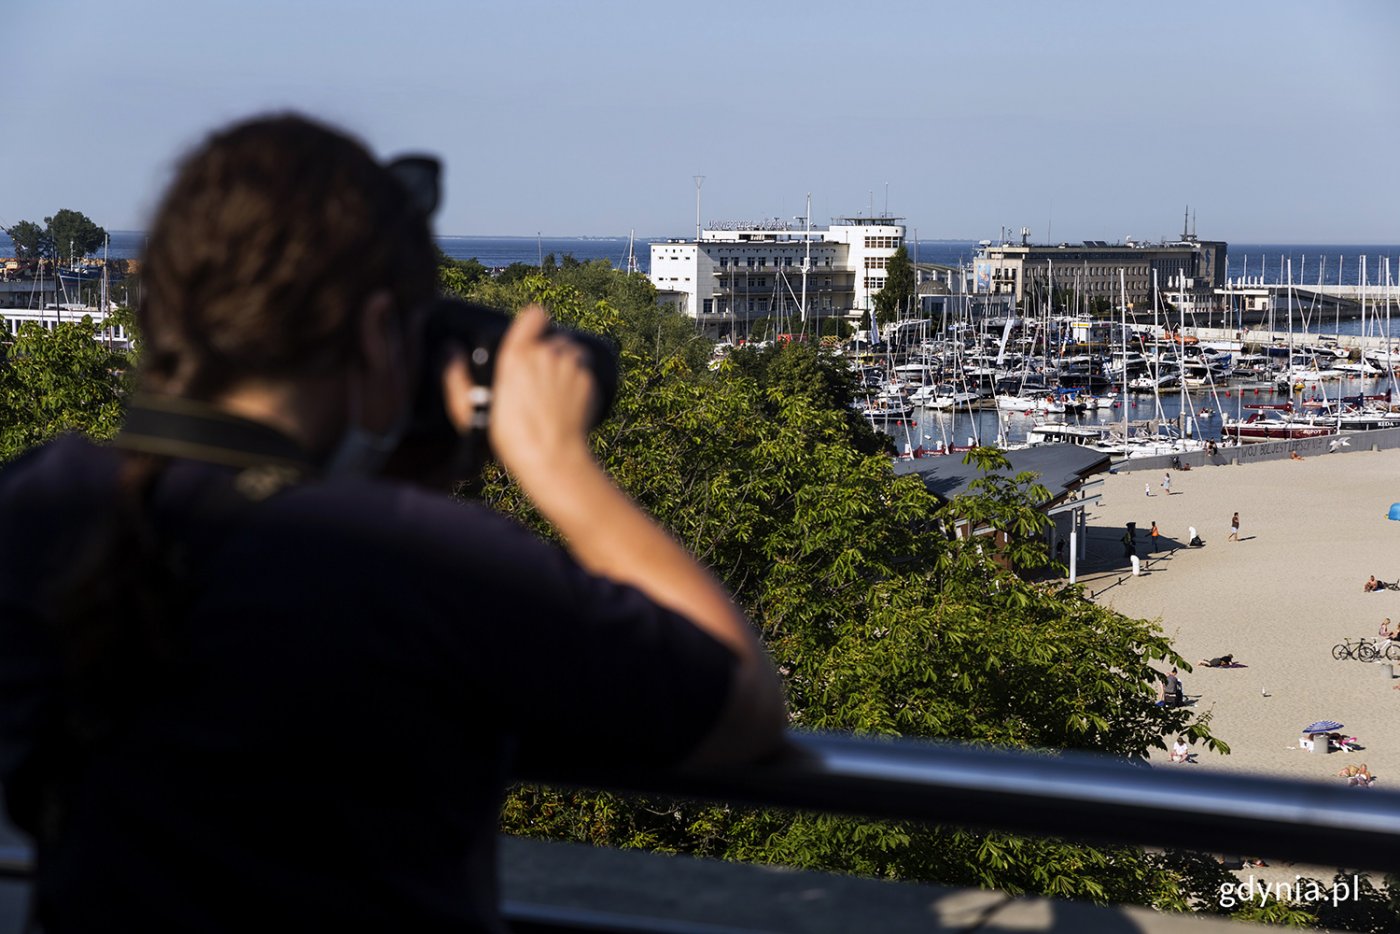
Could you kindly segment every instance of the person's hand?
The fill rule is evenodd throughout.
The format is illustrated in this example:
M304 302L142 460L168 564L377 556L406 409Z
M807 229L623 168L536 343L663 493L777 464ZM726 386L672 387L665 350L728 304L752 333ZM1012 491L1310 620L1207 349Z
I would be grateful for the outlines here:
M494 455L522 483L565 463L575 463L579 454L589 458L586 437L595 409L595 387L586 363L586 350L564 335L547 333L548 316L539 306L531 306L521 311L503 338L496 359L491 397L488 435ZM444 394L449 415L458 432L468 429L476 396L464 354L454 354L444 372Z

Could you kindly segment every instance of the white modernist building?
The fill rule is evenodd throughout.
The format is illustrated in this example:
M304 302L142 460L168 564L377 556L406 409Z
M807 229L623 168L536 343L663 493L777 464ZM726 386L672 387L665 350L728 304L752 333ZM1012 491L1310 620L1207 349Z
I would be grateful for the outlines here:
M904 242L905 228L899 217L837 217L829 227L815 228L779 221L752 223L713 223L701 232L699 240L670 240L651 244L650 279L662 297L693 318L710 337L747 337L754 320L773 320L772 333L798 330L805 324L819 329L821 320L835 317L856 320L869 317L874 295L884 286L889 259Z

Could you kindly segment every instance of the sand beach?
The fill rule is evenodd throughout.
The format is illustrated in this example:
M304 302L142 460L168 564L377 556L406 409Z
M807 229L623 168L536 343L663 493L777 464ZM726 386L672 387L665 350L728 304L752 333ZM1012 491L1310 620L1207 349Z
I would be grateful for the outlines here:
M1181 672L1186 694L1201 712L1210 712L1212 731L1232 747L1228 757L1200 750L1195 766L1168 765L1165 751L1153 757L1163 767L1209 768L1344 782L1334 775L1343 767L1365 762L1381 787L1400 788L1400 695L1386 665L1332 659L1332 646L1346 638L1375 637L1383 617L1400 623L1400 591L1362 592L1369 575L1392 582L1400 578L1400 522L1386 518L1391 503L1400 502L1400 450L1315 455L1307 458L1171 471L1170 496L1162 490L1163 471L1139 470L1108 475L1088 516L1088 554L1078 578L1098 601L1134 617L1157 619L1194 670ZM1316 754L1298 748L1301 727L1325 718L1338 721L1366 748L1361 752ZM1147 562L1141 576L1132 578L1120 541L1127 521L1138 524L1139 555L1145 555L1152 521L1160 527L1163 551ZM1194 664L1198 660L1230 653L1245 667L1214 669ZM1240 541L1227 541L1231 515L1240 512ZM1186 549L1189 526L1195 526L1206 546Z

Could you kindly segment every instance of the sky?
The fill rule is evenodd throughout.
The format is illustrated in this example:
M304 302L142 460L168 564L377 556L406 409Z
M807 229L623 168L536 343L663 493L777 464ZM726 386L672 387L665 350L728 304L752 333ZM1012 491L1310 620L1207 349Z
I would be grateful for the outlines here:
M143 228L180 155L216 127L262 112L293 109L347 128L382 156L425 150L444 159L446 196L435 225L440 235L693 237L699 175L702 221L794 219L811 199L813 224L870 212L899 215L920 239L993 239L1028 226L1032 242L1163 238L1180 234L1188 205L1199 237L1247 243L1400 244L1400 55L1400 2L1291 0L1131 2L931 2L509 0L491 2L322 0L5 0L6 80L0 127L0 226L78 209L109 230Z

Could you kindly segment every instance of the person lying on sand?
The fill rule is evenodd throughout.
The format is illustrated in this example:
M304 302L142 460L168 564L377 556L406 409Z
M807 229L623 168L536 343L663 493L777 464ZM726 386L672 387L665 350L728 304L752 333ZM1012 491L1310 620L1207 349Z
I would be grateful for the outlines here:
M1215 668L1233 667L1234 662L1232 654L1227 654L1222 656L1199 660L1198 665Z
M1338 776L1346 778L1349 786L1369 787L1375 783L1375 776L1370 773L1364 762L1358 766L1349 766L1339 771Z

